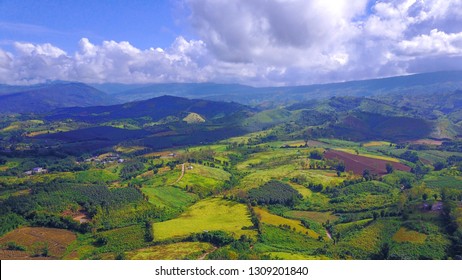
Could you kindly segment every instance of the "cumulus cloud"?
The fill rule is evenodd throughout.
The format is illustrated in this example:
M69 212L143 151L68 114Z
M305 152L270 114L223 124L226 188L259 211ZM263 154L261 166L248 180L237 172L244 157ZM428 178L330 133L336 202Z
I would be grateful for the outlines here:
M78 51L71 54L51 44L14 43L14 51L8 52L0 49L0 83L32 83L56 79L89 82L110 82L133 83L158 82L234 82L255 85L293 85L359 79L452 69L462 69L462 0L392 0L386 1L350 0L252 0L183 0L190 12L188 21L196 38L177 37L169 48L162 49L155 46L148 49L140 49L127 42L104 41L98 45L85 38L80 39Z

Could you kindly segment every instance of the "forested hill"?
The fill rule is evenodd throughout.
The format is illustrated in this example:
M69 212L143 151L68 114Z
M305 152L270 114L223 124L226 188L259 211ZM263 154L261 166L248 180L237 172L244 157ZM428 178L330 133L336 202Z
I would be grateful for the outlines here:
M40 86L22 87L7 87L3 86L4 91L0 98L0 113L41 113L48 112L57 108L79 106L85 106L108 105L112 103L114 99L110 97L105 93L82 83L59 83ZM14 93L7 94L8 89Z
M250 107L236 103L207 101L208 100L191 99L169 96L162 96L152 99L128 103L119 105L90 107L84 108L79 107L59 109L55 110L48 118L53 120L70 118L75 119L96 122L109 120L148 117L155 121L169 116L184 117L189 113L196 113L208 119L216 118L221 118L240 111L253 111Z

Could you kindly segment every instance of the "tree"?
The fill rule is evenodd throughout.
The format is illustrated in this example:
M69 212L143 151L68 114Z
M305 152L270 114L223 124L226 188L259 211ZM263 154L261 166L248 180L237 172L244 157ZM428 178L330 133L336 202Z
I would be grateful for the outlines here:
M154 232L153 223L150 221L146 221L145 224L146 232L145 236L145 240L148 242L150 242L154 241Z
M442 162L436 162L434 165L434 169L435 171L439 171L445 168L446 168L446 163Z
M372 180L373 178L369 169L365 169L363 172L363 178L368 181Z
M309 158L314 159L316 159L321 160L323 157L323 155L321 151L317 150L312 150L314 151L310 151L310 153Z
M387 174L391 174L394 170L394 168L392 164L388 163L386 165L386 170Z

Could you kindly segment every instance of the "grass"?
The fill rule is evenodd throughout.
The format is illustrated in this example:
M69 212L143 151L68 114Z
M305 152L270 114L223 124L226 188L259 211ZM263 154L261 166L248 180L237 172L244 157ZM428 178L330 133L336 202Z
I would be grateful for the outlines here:
M319 223L325 223L328 221L333 222L335 221L339 218L330 212L326 212L306 211L289 211L284 213L284 215L291 218L300 219L307 219L312 220Z
M143 185L150 187L163 186L173 185L178 179L180 177L181 173L181 166L179 165L177 166L176 166L174 170L170 170L169 168L167 172L160 172L152 177L151 179L145 181Z
M427 235L420 233L416 231L410 230L404 227L401 227L395 234L393 237L393 240L400 243L405 242L417 243L424 244L427 238Z
M95 169L91 169L91 170L82 171L78 172L75 173L76 177L77 182L108 182L115 181L119 179L117 174L106 170Z
M15 230L7 234L0 238L0 242L1 246L5 246L8 243L13 242L21 246L25 247L29 255L39 254L43 253L43 249L47 248L49 256L56 258L61 258L66 251L66 249L72 242L76 240L76 235L70 231L62 229L47 228L37 227L38 228L30 227L24 227Z
M291 229L295 229L296 232L308 235L310 237L315 239L319 237L319 234L314 231L303 226L299 220L294 220L286 218L276 215L272 214L261 208L254 208L256 213L260 218L261 222L267 224L275 226L279 226L286 225L290 226Z
M211 251L215 248L211 244L202 242L180 242L172 244L159 245L141 249L135 251L127 252L127 259L136 260L177 260L192 259L196 259L200 257L206 253Z
M211 198L202 200L192 206L176 219L154 224L154 232L155 240L158 241L174 238L186 237L193 233L199 233L205 231L223 230L232 234L237 238L243 235L249 235L253 236L257 233L253 230L245 229L253 226L245 205L230 201L225 200L218 198Z
M169 186L164 187L146 188L146 187L141 189L143 193L147 195L149 199L149 202L157 206L162 207L177 209L181 210L189 206L193 203L199 198L194 194L185 192L185 191L175 187Z
M230 174L222 169L210 167L198 164L191 164L193 169L188 168L189 164L185 164L185 173L183 178L178 182L174 184L184 189L188 188L192 189L193 192L201 194L206 194L211 193L215 190L220 188L226 180L230 179Z

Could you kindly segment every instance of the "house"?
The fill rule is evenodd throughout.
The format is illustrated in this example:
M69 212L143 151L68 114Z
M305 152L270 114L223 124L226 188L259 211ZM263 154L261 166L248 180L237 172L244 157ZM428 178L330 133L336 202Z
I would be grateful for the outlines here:
M31 171L27 171L23 173L26 175L32 175L33 172Z
M35 173L42 173L43 172L43 168L41 167L36 167L32 169L32 172Z
M120 159L119 158L118 163L123 163L124 161L124 159Z
M47 169L40 167L36 167L31 170L33 174L36 174L47 173Z

